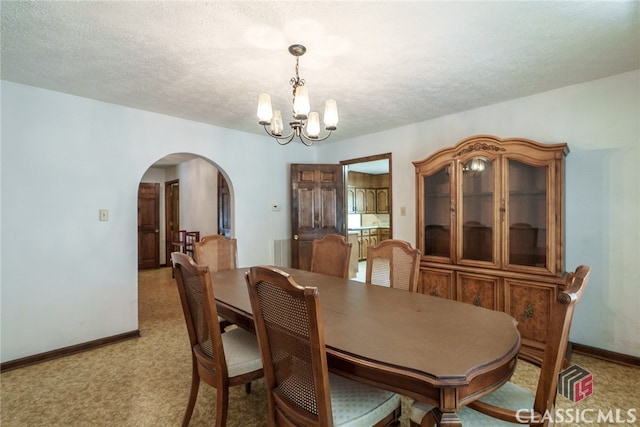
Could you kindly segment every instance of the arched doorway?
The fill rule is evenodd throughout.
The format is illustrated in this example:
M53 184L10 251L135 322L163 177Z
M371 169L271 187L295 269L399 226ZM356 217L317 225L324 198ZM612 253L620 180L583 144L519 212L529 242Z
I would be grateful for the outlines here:
M160 188L157 214L159 219L159 224L157 229L159 260L157 267L170 264L170 254L173 250L172 245L172 231L183 230L196 233L200 236L211 234L223 234L229 237L233 234L232 184L223 170L211 160L193 153L175 153L166 156L153 163L147 170L141 179L140 184L158 184ZM138 254L140 259L142 249L139 243Z

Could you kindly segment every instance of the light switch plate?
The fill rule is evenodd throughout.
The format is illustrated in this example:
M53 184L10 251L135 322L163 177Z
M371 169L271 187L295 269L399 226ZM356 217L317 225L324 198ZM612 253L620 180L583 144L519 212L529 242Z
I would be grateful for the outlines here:
M100 209L99 212L99 220L102 221L108 221L109 219L109 213L107 209Z

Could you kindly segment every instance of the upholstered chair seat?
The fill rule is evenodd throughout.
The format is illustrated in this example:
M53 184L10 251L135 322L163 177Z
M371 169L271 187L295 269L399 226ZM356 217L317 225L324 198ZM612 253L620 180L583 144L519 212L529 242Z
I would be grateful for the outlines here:
M374 425L388 414L393 412L400 404L400 396L394 393L365 385L331 373L329 374L330 390L330 396L332 408L333 422L335 427L345 427L368 426Z
M260 350L255 335L240 328L233 328L221 335L224 353L227 364L228 376L233 377L243 374L243 373L258 370L262 368L262 362ZM201 346L203 351L209 356L213 357L211 345L211 341L209 341Z

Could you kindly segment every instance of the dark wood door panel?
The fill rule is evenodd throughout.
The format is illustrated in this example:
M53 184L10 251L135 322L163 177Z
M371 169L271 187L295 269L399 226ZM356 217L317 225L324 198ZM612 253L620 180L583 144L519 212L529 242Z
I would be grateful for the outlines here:
M160 188L158 183L141 183L139 186L138 199L138 269L159 268L159 194Z
M327 234L334 233L345 235L344 208L344 179L341 165L333 164L291 164L291 225L292 231L291 266L295 268L308 269L310 265L310 248L312 240L321 238Z

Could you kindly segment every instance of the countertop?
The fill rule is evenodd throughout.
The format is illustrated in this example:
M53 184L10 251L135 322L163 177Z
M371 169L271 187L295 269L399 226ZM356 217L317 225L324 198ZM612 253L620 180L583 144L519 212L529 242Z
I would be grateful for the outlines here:
M349 231L354 230L356 231L370 229L381 229L379 228L387 229L391 227L387 225L379 225L377 226L369 226L353 227L349 227L348 229Z

